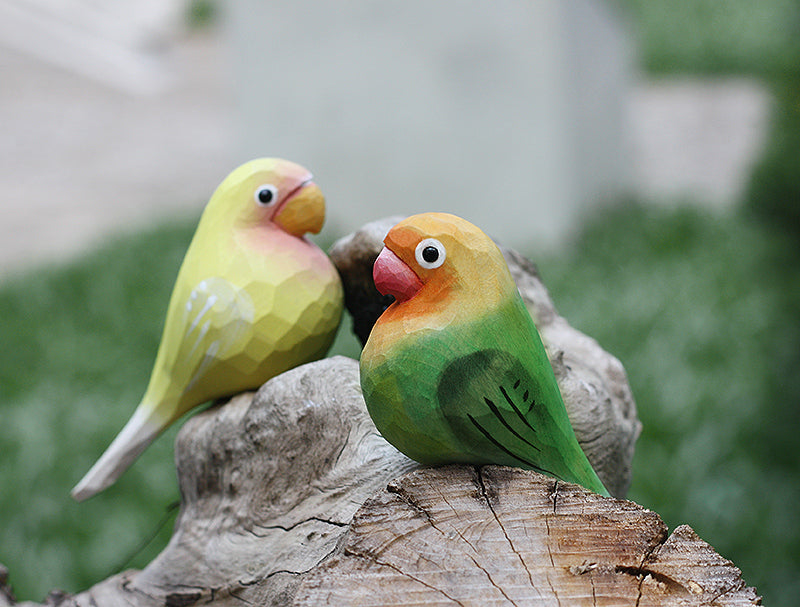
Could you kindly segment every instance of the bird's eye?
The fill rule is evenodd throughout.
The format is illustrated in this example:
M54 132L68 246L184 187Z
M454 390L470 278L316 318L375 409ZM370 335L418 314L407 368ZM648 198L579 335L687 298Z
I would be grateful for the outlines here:
M258 187L255 192L254 197L256 203L261 206L268 206L278 199L278 191L276 187L270 184L265 184Z
M443 244L435 238L429 238L421 241L417 246L415 252L415 257L420 266L426 269L434 269L440 267L444 262L446 258L446 250Z

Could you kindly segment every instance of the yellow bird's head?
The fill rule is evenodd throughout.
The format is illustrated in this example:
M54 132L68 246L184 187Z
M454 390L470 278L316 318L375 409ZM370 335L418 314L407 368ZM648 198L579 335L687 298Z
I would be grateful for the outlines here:
M491 239L478 228L460 217L443 213L427 213L412 216L395 225L388 233L384 241L385 245L374 265L373 276L376 286L381 293L394 295L396 302L389 308L395 313L407 315L430 314L441 307L457 303L462 308L476 308L497 303L501 299L515 292L516 288L501 252Z
M256 227L270 223L290 234L300 237L307 233L318 233L323 226L325 215L325 199L320 189L313 181L312 174L302 166L286 160L275 158L261 158L247 162L236 169L220 184L208 204L207 213L212 214L222 221L230 221L238 227Z

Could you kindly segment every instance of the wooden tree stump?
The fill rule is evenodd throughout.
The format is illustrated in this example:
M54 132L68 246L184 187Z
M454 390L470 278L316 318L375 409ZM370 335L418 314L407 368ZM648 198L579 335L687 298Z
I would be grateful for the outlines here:
M455 466L423 469L386 442L373 426L360 393L357 361L336 357L296 368L267 382L256 394L243 394L188 419L176 437L175 456L182 501L172 538L161 554L142 571L124 571L74 596L54 591L44 604L54 606L99 607L287 605L631 605L758 605L761 599L742 580L739 571L684 525L669 535L659 516L625 500L601 497L576 486L514 468ZM609 490L623 496L630 479L630 463L640 426L622 365L588 337L574 330L556 313L531 264L512 251L506 251L509 266L545 340L576 433ZM368 291L358 294L388 221L339 243L332 254L347 284L348 303L362 332L384 303ZM0 564L0 607L16 605Z

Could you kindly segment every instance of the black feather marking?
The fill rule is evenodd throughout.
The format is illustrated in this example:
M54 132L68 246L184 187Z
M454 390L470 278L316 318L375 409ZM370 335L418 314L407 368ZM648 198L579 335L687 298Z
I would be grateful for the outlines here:
M491 411L504 426L515 436L537 451L542 451L539 447L535 445L528 440L511 427L509 423L505 420L501 413L496 406L494 402L484 396L484 400Z
M514 384L513 389L515 389L516 390L519 386L521 382L520 378L519 380L518 378Z
M527 389L524 393L523 398L523 402L527 401L527 400L529 396L529 392Z
M536 403L535 399L533 400L532 400L528 408L527 413L529 414L536 405Z
M527 426L535 433L536 431L519 409L514 403L509 396L505 389L500 385L499 388L504 397L514 411L523 422Z
M554 477L563 480L557 475L536 465L533 463L515 454L496 440L487 430L480 425L471 414L467 414L467 416L474 426L493 444L498 448L510 456L519 461L531 469Z

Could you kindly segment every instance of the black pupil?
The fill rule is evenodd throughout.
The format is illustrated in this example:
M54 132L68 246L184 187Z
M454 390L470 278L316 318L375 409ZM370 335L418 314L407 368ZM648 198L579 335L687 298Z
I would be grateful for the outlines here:
M260 202L266 204L272 201L273 197L273 191L267 188L263 188L258 193L258 198Z
M423 259L428 263L432 263L438 260L439 256L439 252L437 248L433 246L428 246L423 249L422 254Z

